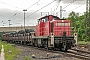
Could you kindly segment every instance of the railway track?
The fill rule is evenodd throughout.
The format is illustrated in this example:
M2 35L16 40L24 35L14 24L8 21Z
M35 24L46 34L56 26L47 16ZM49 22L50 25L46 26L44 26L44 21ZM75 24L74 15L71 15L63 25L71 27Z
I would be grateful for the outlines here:
M90 57L79 53L80 54L73 52L69 51L69 53L67 53L67 56L70 56L82 59L83 60L90 60Z
M67 54L73 56L77 58L79 58L83 60L90 60L90 52L89 51L85 51L77 49L70 49Z
M62 54L65 56L78 58L84 60L90 60L90 52L79 50L77 50L77 51L73 49L72 51L72 49L70 50L69 50L66 52L54 51L51 52Z
M85 51L77 49L69 49L71 50L78 51L76 52L81 52L85 53L90 54L90 51Z
M90 52L88 51L84 51L76 49L71 49L66 52L58 51L49 50L41 48L38 48L40 50L42 50L55 53L62 54L65 56L78 58L84 60L90 60ZM36 49L37 49L37 47L35 47Z
M66 51L68 52L57 51L49 50L41 48L38 48L40 50L42 50L55 53L62 54L65 56L78 58L84 60L90 60L90 52L89 51L85 51L73 49ZM37 49L37 48L36 48L36 49Z
M43 59L49 59L55 57L53 58L61 57L60 54L64 55L65 56L78 58L84 60L90 60L90 52L88 51L84 51L77 49L71 49L66 52L63 52L58 50L52 51L54 50L48 50L44 48L32 47L35 49L41 50L53 53L57 53L58 55L59 56L47 57L43 57ZM37 57L36 59L42 59L38 57ZM29 48L33 46L27 46ZM24 47L26 47L25 45Z

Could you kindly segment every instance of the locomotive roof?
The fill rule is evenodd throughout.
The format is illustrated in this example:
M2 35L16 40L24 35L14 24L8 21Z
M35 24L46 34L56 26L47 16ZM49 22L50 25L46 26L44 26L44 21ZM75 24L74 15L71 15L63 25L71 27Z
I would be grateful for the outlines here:
M57 16L51 15L47 15L45 16L38 19L38 20L42 19L46 17L52 16L53 18L57 18L59 20L67 20L64 18L61 19Z
M53 16L55 18L61 19L59 17L52 15L47 15L49 16L45 16L38 19L41 19L46 17Z

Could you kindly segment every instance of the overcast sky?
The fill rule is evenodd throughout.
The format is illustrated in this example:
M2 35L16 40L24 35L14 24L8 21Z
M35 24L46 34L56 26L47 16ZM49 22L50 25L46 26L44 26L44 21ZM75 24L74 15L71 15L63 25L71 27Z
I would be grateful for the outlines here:
M37 21L37 18L38 20L41 16L41 12L49 12L49 14L53 14L56 15L54 14L58 12L59 12L60 8L59 7L62 6L63 10L66 10L64 11L63 12L63 17L67 17L68 16L68 12L69 13L72 11L79 12L81 15L84 11L85 12L86 7L85 6L86 3L84 2L87 0L61 0L61 2L59 2L59 0L54 1L53 3L42 9L41 8L48 4L52 2L54 0L0 0L0 26L4 26L3 25L8 27L9 25L9 24L8 20L12 20L9 22L13 25L10 26L21 26L22 25L23 27L24 23L24 16L23 18L24 14L23 9L27 9L27 11L25 13L26 18L25 21L26 19L25 25L28 26L32 25L36 25ZM47 14L48 13L43 13L43 16ZM59 14L61 13L58 13L58 18L59 16ZM37 4L33 5L35 3ZM35 2L39 2L37 3ZM58 9L57 7L58 6ZM42 10L39 10L40 9ZM40 11L37 11L38 10Z

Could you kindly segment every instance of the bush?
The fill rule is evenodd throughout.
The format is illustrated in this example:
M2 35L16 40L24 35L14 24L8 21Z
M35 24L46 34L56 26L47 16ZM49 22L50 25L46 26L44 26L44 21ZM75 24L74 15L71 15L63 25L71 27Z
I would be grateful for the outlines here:
M24 60L31 60L29 55L28 57L27 55L27 58L26 56Z
M0 34L0 39L1 41L2 34Z

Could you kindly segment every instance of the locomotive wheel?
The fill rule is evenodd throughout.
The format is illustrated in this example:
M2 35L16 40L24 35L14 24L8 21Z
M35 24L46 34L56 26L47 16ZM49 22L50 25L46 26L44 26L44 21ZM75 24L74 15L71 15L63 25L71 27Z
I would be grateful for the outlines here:
M54 52L55 49L51 47L48 47L47 50L53 50Z
M38 49L39 48L42 46L38 45Z
M47 49L48 48L46 44L44 48Z
M51 49L54 51L57 49L53 48Z
M67 51L67 47L66 43L63 43L63 46L62 51Z
M50 47L47 47L47 50L50 50Z
M37 43L34 43L34 47L38 47Z

